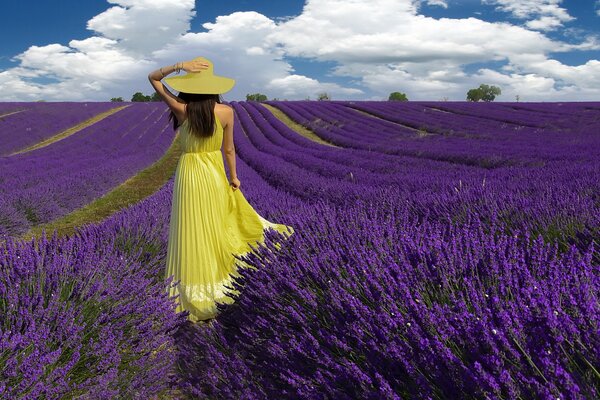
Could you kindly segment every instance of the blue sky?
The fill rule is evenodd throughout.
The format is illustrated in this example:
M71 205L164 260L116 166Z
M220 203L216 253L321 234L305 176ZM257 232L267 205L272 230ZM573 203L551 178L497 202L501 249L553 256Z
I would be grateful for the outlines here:
M580 100L600 100L600 1L550 0L345 0L270 1L160 0L62 0L36 2L35 8L26 2L6 2L3 6L4 15L9 16L0 26L0 32L4 38L0 52L0 100L106 100L117 95L129 99L134 91L151 92L145 75L153 69L199 55L208 56L215 64L215 73L236 78L236 86L225 98L242 101L247 93L262 92L273 98L304 99L326 92L334 99L385 99L391 91L402 91L414 100L463 100L467 90L481 83L496 84L504 90L499 100L512 101L517 94L525 101Z

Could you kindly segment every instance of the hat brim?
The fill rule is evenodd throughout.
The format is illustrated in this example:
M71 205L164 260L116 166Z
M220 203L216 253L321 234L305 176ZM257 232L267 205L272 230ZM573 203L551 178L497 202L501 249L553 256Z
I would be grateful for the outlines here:
M230 78L223 77L215 75L202 75L202 73L189 73L183 76L177 76L164 79L166 83L175 90L180 92L200 94L221 94L227 92L232 89L235 84L235 80Z

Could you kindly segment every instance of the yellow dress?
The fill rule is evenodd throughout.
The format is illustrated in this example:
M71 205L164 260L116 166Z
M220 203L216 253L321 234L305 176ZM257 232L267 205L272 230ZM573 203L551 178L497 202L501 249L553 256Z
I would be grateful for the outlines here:
M250 244L254 247L264 242L264 229L272 228L284 234L286 238L295 232L291 226L270 222L259 215L247 201L239 188L235 190L230 186L225 172L223 156L220 149L223 141L223 128L215 113L216 122L215 133L210 137L198 138L190 132L187 120L179 127L179 140L183 151L176 167L172 198L165 278L174 275L173 282L180 281L176 286L170 285L168 289L170 296L178 296L177 313L187 309L190 314L188 319L193 322L213 318L218 314L215 302L231 304L233 300L227 293L239 293L232 289L232 276L238 276L237 267L251 267L234 258L233 254L242 255L252 250Z

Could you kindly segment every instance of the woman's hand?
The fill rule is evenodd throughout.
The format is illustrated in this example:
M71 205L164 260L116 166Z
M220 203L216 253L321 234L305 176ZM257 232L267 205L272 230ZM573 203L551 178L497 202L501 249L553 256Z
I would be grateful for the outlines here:
M182 62L182 69L186 72L190 73L191 72L195 73L196 72L200 72L209 68L209 64L203 61L199 60L193 60L189 61L186 61Z
M241 183L240 182L238 178L233 178L235 179L231 179L230 184L234 191L239 188Z

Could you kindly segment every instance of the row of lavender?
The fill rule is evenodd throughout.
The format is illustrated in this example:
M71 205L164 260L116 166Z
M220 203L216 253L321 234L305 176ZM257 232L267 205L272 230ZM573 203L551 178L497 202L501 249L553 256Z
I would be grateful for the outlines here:
M0 355L13 369L4 393L17 394L15 381L27 388L40 381L39 390L53 386L43 372L60 368L66 377L55 393L131 397L168 386L165 363L152 365L149 347L162 340L161 355L166 363L173 361L170 350L179 345L178 360L182 388L199 398L586 398L598 396L598 265L592 261L594 247L571 247L566 251L529 237L527 225L516 219L514 230L507 235L504 220L487 212L503 205L492 201L503 191L517 190L509 184L516 169L491 169L360 149L336 149L315 144L289 130L256 103L232 103L236 111L235 137L242 191L263 217L294 226L296 232L281 250L263 248L248 260L260 268L244 272L244 289L234 305L225 308L214 327L207 331L182 326L169 312L168 302L158 295L166 243L171 182L157 194L96 227L87 228L73 247L59 242L45 253L58 252L76 261L85 259L85 254L123 253L122 273L128 276L142 263L155 280L143 282L115 278L104 262L76 291L46 284L41 291L49 302L33 302L22 287L29 287L54 265L52 258L38 257L46 247L21 244L34 254L21 263L14 250L0 253L0 265L19 265L5 270L1 297L23 305L9 326L30 326L28 339L3 332L3 341L18 343ZM95 327L107 325L83 350L109 354L100 369L98 357L92 357L89 376L81 366L87 353L70 354L55 341L41 339L39 332L57 332L54 318L43 318L45 304L55 310L74 303L73 313L85 315L98 304L85 287L100 287L110 281L115 289L101 306L128 309L130 316L115 324L108 314ZM527 211L535 207L523 197L533 189L529 186L512 194ZM75 282L76 271L58 268L56 281ZM25 358L35 367L19 368L27 351L37 351L36 357ZM75 329L67 331L72 343L86 343ZM547 204L557 204L560 191L549 189ZM95 319L75 318L82 330ZM142 309L136 312L130 293L136 293ZM137 377L132 389L122 385L126 377ZM140 336L132 326L154 327ZM584 198L584 212L594 211L588 198ZM61 303L56 297L63 292L73 294ZM582 184L585 173L570 177ZM564 221L556 220L558 230L566 230ZM134 339L128 348L127 336L133 332ZM178 326L174 341L168 333ZM58 361L49 355L66 354ZM528 219L544 218L544 213Z
M599 117L600 107L598 103L577 102L561 103L493 103L486 105L485 115L482 115L480 107L476 103L470 102L418 102L419 105L436 110L445 111L454 114L466 115L489 119L504 123L564 131L573 131L589 125L597 125ZM358 104L368 104L363 101ZM348 104L356 104L352 102Z
M0 234L19 235L25 232L33 225L44 223L65 215L103 195L160 158L173 141L174 133L168 124L166 108L163 103L134 103L126 108L93 124L71 136L47 146L28 152L0 158Z
M118 104L107 102L92 102L88 103L70 102L40 102L36 103L0 103L0 155L7 155L42 141L103 112L125 104Z

